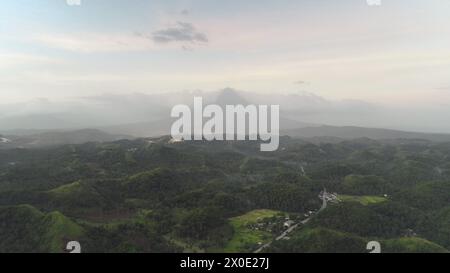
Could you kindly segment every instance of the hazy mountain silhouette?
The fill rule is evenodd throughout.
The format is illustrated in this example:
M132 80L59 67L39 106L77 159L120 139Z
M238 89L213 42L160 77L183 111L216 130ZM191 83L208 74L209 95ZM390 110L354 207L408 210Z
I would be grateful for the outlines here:
M132 137L125 135L114 135L95 129L81 129L83 130L67 131L49 131L41 133L19 136L10 135L6 137L7 141L0 142L0 148L4 149L7 148L35 148L71 144L80 144L90 142L108 142Z
M325 121L321 124L302 122L302 117L314 112L315 106L318 112L325 116L333 117L339 115L339 109L355 108L357 109L370 107L364 104L346 103L336 104L323 98L309 94L291 95L276 95L254 94L230 88L226 88L216 92L204 93L200 91L186 94L136 95L129 98L128 102L117 108L122 100L126 100L127 96L104 96L91 99L100 105L98 109L92 104L83 111L74 112L73 107L64 112L56 112L44 114L30 114L19 116L13 116L0 118L0 133L8 135L16 135L29 136L35 140L37 135L50 131L53 135L55 130L66 132L78 130L84 128L95 128L112 135L129 135L135 137L152 137L169 135L171 127L175 119L170 117L171 108L176 104L186 104L192 107L194 95L203 97L203 105L216 104L225 109L225 105L280 104L280 126L281 134L297 137L329 137L335 139L350 139L366 137L373 139L397 139L401 138L414 139L425 139L435 141L450 141L450 135L408 132L404 131L350 126L345 127L333 126L321 126L325 124L333 124ZM108 137L74 137L78 139L83 139L87 141L108 140ZM66 143L69 141L60 141L61 138L67 138L60 135L54 139L55 143ZM338 112L325 112L331 107ZM134 109L127 111L135 105ZM154 103L157 98L159 103ZM71 139L68 143L75 142ZM123 114L124 118L118 118Z
M227 105L247 105L251 104L244 98L239 94L237 90L230 88L226 88L222 90L221 90L218 95L216 99L215 104L220 105L218 106L224 107Z
M335 126L318 126L314 127L307 127L290 130L285 130L281 133L294 137L303 137L307 138L314 137L332 137L344 139L350 139L367 138L376 140L399 139L421 139L439 142L445 142L450 141L450 134L427 133L411 132L387 129L358 127L352 126L345 126L341 127Z

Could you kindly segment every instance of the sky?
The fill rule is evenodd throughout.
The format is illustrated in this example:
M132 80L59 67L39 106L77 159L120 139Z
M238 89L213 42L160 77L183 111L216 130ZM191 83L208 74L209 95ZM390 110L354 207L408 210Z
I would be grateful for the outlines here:
M307 92L334 101L352 100L395 108L418 116L425 111L428 117L420 122L429 123L438 117L443 121L442 116L450 113L450 0L381 0L381 6L369 6L366 0L244 0L186 0L182 1L160 0L81 0L81 5L68 5L66 0L13 0L2 1L0 9L0 105L16 105L23 102L40 100L67 101L89 96L172 93L188 91L216 91L226 87L269 95Z

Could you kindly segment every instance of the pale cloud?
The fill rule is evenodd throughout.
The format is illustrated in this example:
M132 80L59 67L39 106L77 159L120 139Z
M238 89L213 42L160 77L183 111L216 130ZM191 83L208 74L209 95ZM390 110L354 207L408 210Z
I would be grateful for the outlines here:
M11 68L23 65L29 66L35 64L55 64L61 62L61 60L44 56L30 54L16 53L0 53L0 69Z
M152 38L155 43L161 43L163 44L175 42L188 43L208 43L208 38L206 34L198 31L194 25L190 23L186 22L182 22L178 21L175 25L167 27L167 28L156 31L152 34Z
M300 4L295 4L291 10L265 9L222 15L205 13L191 5L178 5L168 8L155 8L143 19L136 18L113 26L104 33L106 14L98 17L102 21L97 29L95 24L80 29L52 27L37 30L29 33L44 33L40 35L31 34L32 39L26 52L32 52L34 46L40 46L35 52L43 52L66 59L67 65L44 65L46 57L30 56L0 57L0 68L30 64L14 71L5 71L0 79L1 88L4 93L8 92L28 97L30 93L47 92L61 96L79 92L96 93L113 88L133 91L160 90L169 91L185 89L212 89L224 86L235 86L241 89L264 92L291 91L310 88L326 97L336 99L348 98L402 104L406 99L422 102L431 86L446 86L450 69L449 30L447 17L439 19L445 24L438 23L436 15L430 21L407 13L401 20L392 12L343 10L325 15L322 8L307 13ZM84 58L46 49L41 51L43 45L50 48L80 53L94 53ZM24 86L26 81L31 90L17 91L17 86ZM119 52L137 52L127 59ZM24 35L21 31L11 28L11 35ZM100 53L110 53L107 60ZM19 43L21 47L31 39L27 40ZM292 84L301 79L309 81ZM198 50L194 50L200 45L207 45ZM69 84L76 91L69 91ZM442 98L434 98L438 103ZM187 52L174 52L181 49Z
M299 81L295 81L294 84L299 85L309 85L310 83L306 81L302 80L297 80Z
M87 53L109 52L132 51L140 51L151 50L155 48L154 44L145 38L130 34L111 34L89 33L79 33L77 34L44 34L34 37L34 40L49 47L71 51Z
M53 33L49 33L33 36L32 41L52 48L75 52L88 53L105 53L158 50L173 43L173 48L177 48L176 44L183 45L183 49L189 48L195 44L204 44L208 42L208 38L206 34L198 31L192 24L184 22L178 22L173 26L156 31L149 35L140 32L136 32L128 34L120 33L77 33L71 34Z

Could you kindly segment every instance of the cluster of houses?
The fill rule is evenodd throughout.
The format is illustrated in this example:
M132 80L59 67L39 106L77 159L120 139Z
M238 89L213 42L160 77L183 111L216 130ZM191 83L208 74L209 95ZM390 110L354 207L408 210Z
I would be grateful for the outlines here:
M294 225L295 225L295 221L291 220L288 216L287 218L286 216L285 221L283 225L284 228L287 229Z
M172 144L181 143L185 141L183 139L179 139L171 138L168 142L168 144Z
M0 136L0 143L9 143L12 141L4 137Z
M307 211L304 215L304 217L308 218L312 216L314 214L315 214L316 211L314 210L309 210L311 211Z
M328 202L337 203L341 201L338 197L338 194L336 193L330 193L325 191L321 191L319 195L319 198L323 200L324 199Z
M265 231L273 233L274 232L281 232L285 230L286 229L288 229L296 224L296 222L288 216L283 217L281 215L280 217L276 217L268 218L260 220L256 223L249 224L248 227L249 228L253 230Z
M279 225L279 220L271 218L269 219L260 220L256 223L253 223L248 226L250 229L258 231L264 231L271 232L275 231L275 228L278 223Z

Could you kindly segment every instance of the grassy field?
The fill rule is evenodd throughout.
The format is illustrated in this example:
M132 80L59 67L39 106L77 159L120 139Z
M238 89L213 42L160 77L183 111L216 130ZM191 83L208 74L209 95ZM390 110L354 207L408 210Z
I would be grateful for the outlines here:
M389 253L449 253L449 251L443 247L427 240L420 238L412 237L414 238L403 238L387 240L381 243L383 247L382 251Z
M83 186L82 185L80 181L77 181L70 184L64 185L49 191L49 193L60 196L63 196L71 194L76 192L77 193L81 191Z
M48 248L50 252L55 253L59 253L63 251L65 244L69 241L80 239L84 232L83 228L59 212L53 212L46 215L43 220L45 229L44 238L44 242L49 242Z
M273 236L272 234L266 231L258 230L253 230L247 227L250 224L254 224L263 219L272 217L278 215L283 212L271 210L255 210L241 216L235 217L230 219L230 222L233 227L234 231L234 235L225 248L224 251L228 253L245 252L249 252L251 248L260 242L263 243L267 242L271 240Z
M361 204L366 206L366 205L384 202L387 201L387 198L379 196L361 196L343 195L339 195L338 197L341 201L348 202L358 202Z

